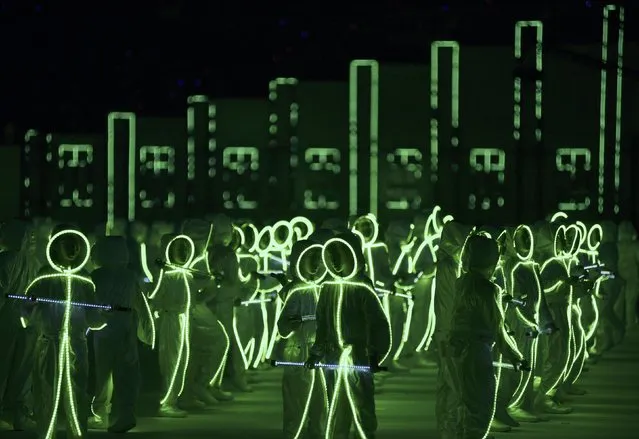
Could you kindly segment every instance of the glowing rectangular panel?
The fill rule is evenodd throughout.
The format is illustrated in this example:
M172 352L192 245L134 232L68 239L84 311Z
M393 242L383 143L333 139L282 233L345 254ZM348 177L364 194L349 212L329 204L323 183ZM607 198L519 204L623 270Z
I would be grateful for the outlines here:
M188 135L183 118L138 118L137 122L136 155L133 163L135 167L135 200L136 220L149 221L161 217L166 220L176 219L180 217L186 207L186 190L188 179Z
M479 176L479 179L473 179L475 190L468 196L468 210L475 210L475 209L488 210L497 207L499 208L504 207L505 201L504 197L499 191L490 191L486 189L496 185L498 187L503 186L505 181L506 161L506 151L496 148L472 148L469 153L469 163L471 172Z
M297 92L300 108L297 132L299 138L298 165L294 174L295 205L304 208L297 214L310 215L318 222L333 217L347 218L349 203L349 152L346 137L348 130L348 83L304 81L300 83Z
M99 221L99 212L104 204L103 193L99 190L103 188L102 180L104 177L105 153L103 140L99 136L81 135L50 134L45 137L49 147L50 171L53 178L50 183L55 192L50 202L56 218L62 220Z

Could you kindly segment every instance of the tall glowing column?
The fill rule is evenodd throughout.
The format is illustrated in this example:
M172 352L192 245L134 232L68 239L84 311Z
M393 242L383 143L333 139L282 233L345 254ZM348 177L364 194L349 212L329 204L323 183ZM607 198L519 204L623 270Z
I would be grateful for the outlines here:
M290 77L280 77L269 82L269 160L267 161L268 183L265 187L270 194L274 191L280 194L276 202L267 203L274 215L278 215L282 210L290 211L292 202L296 204L299 197L295 196L296 184L290 184L289 178L295 178L299 160L299 139L297 134L299 114L299 106L297 95L298 79ZM296 205L296 210L300 207Z
M108 235L113 228L116 216L116 174L120 174L115 169L127 169L128 182L127 195L127 217L129 221L135 221L136 193L135 181L136 175L136 117L135 113L121 112L109 113L107 121L107 207L106 232ZM116 154L116 144L123 140L126 140L126 149L122 146L121 150L127 150L128 153L125 161ZM127 129L125 134L122 129L122 124L126 124Z
M619 201L621 154L621 126L622 104L623 66L624 38L624 7L608 5L603 10L601 69L600 105L600 121L599 148L598 155L599 159L598 176L598 213L604 213L606 204L604 199L606 184L606 144L614 144L614 202L613 209L615 214L619 214ZM609 116L608 109L613 106L608 97L609 74L616 66L616 72L614 110L614 120L615 128L614 133L609 133L607 129ZM613 11L617 12L618 31L617 42L617 57L615 65L610 62L610 37L609 32L611 15Z
M514 80L513 137L515 143L519 186L519 191L527 191L531 181L539 181L540 188L542 184L541 173L543 160L539 160L543 155L543 114L542 110L543 102L543 23L539 21L518 21L515 26L514 47L514 55L515 61ZM531 132L522 129L522 103L523 89L526 85L525 80L531 80L534 85L534 120L534 130L530 138L526 135ZM540 208L543 212L544 206L540 195L539 204L533 203L523 204L518 210L522 220L527 217L532 217L538 214ZM524 56L530 51L523 45L522 36L524 29L533 29L535 33L534 57ZM534 67L526 65L526 59L534 59ZM527 194L517 193L517 198L530 199ZM524 115L524 128L528 119ZM536 166L530 164L536 162Z
M350 63L349 80L349 214L353 216L358 214L363 207L359 205L358 189L359 159L360 143L363 137L359 127L359 113L361 109L359 83L360 68L368 69L370 81L370 87L368 93L369 102L368 123L368 144L370 157L369 164L369 205L368 209L370 213L377 214L378 206L378 144L379 122L379 66L376 60L355 60Z
M210 177L214 177L215 172L217 144L215 140L216 128L216 106L210 102L207 96L202 95L188 96L187 103L187 206L190 210L197 210L196 214L204 214L212 210L207 194L216 192L210 185Z
M458 131L459 127L459 96L460 90L459 86L460 70L460 44L455 41L435 41L431 45L430 106L431 110L430 129L430 158L431 180L435 185L441 180L439 171L440 163L440 153L442 149L440 143L441 132L445 130L446 138L446 147L450 147L452 151L445 151L450 158L457 155L452 153L459 147ZM446 127L446 119L440 110L441 103L440 86L440 75L442 67L440 63L440 53L442 49L450 50L452 55L450 69L451 91L450 100L450 119ZM451 189L445 187L448 183L453 184L454 178L442 182L442 189ZM435 199L437 204L441 204L442 200ZM455 169L453 162L449 171ZM442 193L440 190L434 193ZM451 208L448 204L445 208Z

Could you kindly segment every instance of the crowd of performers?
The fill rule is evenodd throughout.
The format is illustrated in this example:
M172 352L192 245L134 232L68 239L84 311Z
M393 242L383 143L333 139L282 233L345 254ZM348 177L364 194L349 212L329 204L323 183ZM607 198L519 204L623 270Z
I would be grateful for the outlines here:
M44 219L31 224L15 220L2 224L0 263L0 391L1 429L36 429L41 439L53 439L63 414L69 437L80 438L91 428L123 433L135 427L140 378L139 342L156 351L163 385L156 415L171 418L186 417L190 411L233 399L233 392L252 392L251 376L262 368L282 367L283 437L347 438L351 432L364 439L376 436L375 394L383 391L385 379L418 367L438 367L435 417L442 438L484 439L490 431L506 431L522 423L546 421L548 414L570 414L565 396L585 394L577 385L580 375L637 323L637 296L639 284L639 243L631 222L586 224L560 212L535 224L510 227L474 227L457 221L437 208L416 215L412 222L393 221L382 231L374 214L315 224L303 216L263 226L218 215L207 219L187 219L176 228L163 222L102 225L92 233ZM94 362L89 361L87 339L93 337ZM93 364L94 385L88 386L89 364Z

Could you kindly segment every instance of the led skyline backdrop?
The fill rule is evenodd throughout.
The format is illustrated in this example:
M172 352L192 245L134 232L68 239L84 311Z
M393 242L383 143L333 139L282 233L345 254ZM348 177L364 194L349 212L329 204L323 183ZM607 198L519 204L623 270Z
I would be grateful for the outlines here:
M135 113L115 112L108 115L106 135L50 134L29 130L23 151L22 214L83 222L112 221L116 218L147 220L180 218L224 211L235 217L265 219L304 214L320 219L373 211L385 219L413 216L411 212L438 204L466 221L499 223L535 220L557 209L579 211L584 219L634 215L630 207L636 196L630 170L635 157L629 147L633 134L623 123L637 115L622 97L635 92L623 89L623 11L609 7L604 10L600 67L584 66L553 53L544 53L542 22L517 22L513 48L461 47L454 41L432 42L429 65L384 65L368 59L351 62L348 83L317 83L282 77L269 83L267 100L218 100L204 96L189 97L185 117L164 119L136 117Z

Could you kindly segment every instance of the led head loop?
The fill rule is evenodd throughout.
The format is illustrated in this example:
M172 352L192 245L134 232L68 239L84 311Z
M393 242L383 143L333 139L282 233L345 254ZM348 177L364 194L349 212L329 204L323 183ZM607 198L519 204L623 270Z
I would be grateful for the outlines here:
M267 225L261 229L256 237L256 251L261 254L269 252L272 248L274 239L273 234L273 228Z
M251 223L246 223L241 226L241 229L247 246L246 251L248 253L253 253L257 250L259 242L259 236L260 232L256 226Z
M176 266L182 268L188 268L191 264L195 256L195 245L193 240L189 236L185 235L177 235L170 240L166 247L165 254L165 259L169 265ZM188 250L185 263L179 264L172 260L171 253L172 246L181 241L186 241L188 246Z
M352 228L352 232L359 236L365 246L375 243L377 241L379 234L379 225L377 220L374 214L369 213L365 215L358 218L354 223ZM363 232L359 230L358 226L364 223L365 225L367 222L371 229L372 236L366 237Z
M587 226L581 221L576 221L575 224L579 230L579 242L578 242L576 251L579 251L583 249L586 249L587 245L588 234L589 230Z
M294 231L290 223L284 220L280 220L273 225L272 230L272 247L278 250L284 249L291 248L293 243Z
M590 251L596 251L600 246L603 239L603 229L601 225L595 224L588 230L587 241L587 246Z
M323 281L326 276L327 272L327 267L323 260L324 259L320 259L321 263L317 265L319 265L318 269L318 273L313 273L313 279L306 278L302 272L302 267L306 256L307 258L310 251L319 251L321 256L324 248L321 244L314 244L309 246L302 251L297 259L294 270L295 270L295 276L303 282L309 284L319 284Z
M322 251L322 261L326 268L328 274L337 280L346 281L355 277L358 272L358 260L357 253L350 243L339 237L335 237L328 240L324 245ZM334 262L331 255L332 252L340 251L338 247L343 247L342 252L346 249L348 249L347 253L352 257L352 268L351 272L344 274L334 266ZM348 261L343 261L347 267Z
M528 261L532 259L534 251L534 236L532 231L530 227L523 224L518 226L515 230L513 234L513 246L518 257L522 261ZM528 243L528 248L524 247L523 243Z
M58 232L51 236L46 247L46 255L49 265L55 270L61 273L71 274L81 271L88 262L90 258L90 244L88 238L82 233L76 230L70 229L66 229ZM57 240L65 236L70 236L68 235L77 237L85 245L85 255L81 262L75 267L62 267L54 262L51 256L51 251L53 243Z
M244 231L239 227L235 225L233 225L233 229L239 238L239 246L243 248L246 244L246 237Z
M306 240L314 231L314 226L310 219L303 216L297 216L290 220L290 225L294 232L297 240Z

